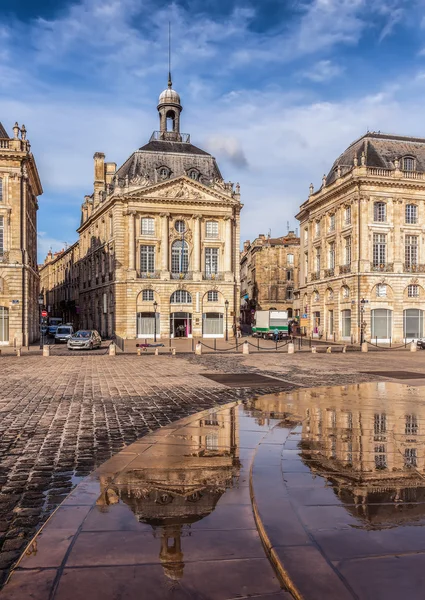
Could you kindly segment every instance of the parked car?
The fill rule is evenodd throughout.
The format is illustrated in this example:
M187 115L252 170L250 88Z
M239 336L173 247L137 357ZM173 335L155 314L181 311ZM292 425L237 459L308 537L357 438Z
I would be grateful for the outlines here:
M70 325L59 325L56 330L54 341L55 344L58 343L66 342L71 338L74 333L73 327Z
M101 345L101 337L97 331L93 330L79 330L68 339L67 346L69 350L78 349L88 349L99 348Z
M417 342L417 346L422 349L425 349L425 339L418 339Z

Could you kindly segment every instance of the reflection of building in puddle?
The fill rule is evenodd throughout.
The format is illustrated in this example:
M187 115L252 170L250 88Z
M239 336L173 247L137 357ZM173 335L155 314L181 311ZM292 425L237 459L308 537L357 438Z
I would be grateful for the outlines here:
M285 424L302 422L301 437L299 442L300 456L312 472L326 477L340 499L345 502L348 510L375 526L396 524L425 517L425 407L422 388L411 388L388 382L374 382L334 388L321 388L314 390L299 390L289 393L266 396L256 399L251 408L269 415L279 415Z
M101 475L101 494L97 502L98 506L107 506L121 501L130 507L139 522L151 525L155 536L160 538L160 559L167 577L178 581L183 575L184 564L181 537L190 532L190 525L204 518L214 511L218 501L225 491L232 486L239 473L239 441L237 404L229 408L207 411L199 420L190 422L190 426L180 428L171 434L156 438L156 443L149 447L126 469L117 474Z

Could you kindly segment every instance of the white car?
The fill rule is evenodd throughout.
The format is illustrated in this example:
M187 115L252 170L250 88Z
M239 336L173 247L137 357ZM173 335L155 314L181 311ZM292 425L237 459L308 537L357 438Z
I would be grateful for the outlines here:
M73 327L69 325L59 325L57 328L54 339L55 344L58 343L67 342L71 338L74 333Z

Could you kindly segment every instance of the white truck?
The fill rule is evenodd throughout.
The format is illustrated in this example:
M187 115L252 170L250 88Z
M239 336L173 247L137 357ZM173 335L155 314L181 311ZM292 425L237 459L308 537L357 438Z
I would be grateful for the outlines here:
M287 311L266 310L261 310L255 312L252 330L253 335L267 339L268 338L274 338L276 331L277 331L280 338L284 337L288 335L288 315Z

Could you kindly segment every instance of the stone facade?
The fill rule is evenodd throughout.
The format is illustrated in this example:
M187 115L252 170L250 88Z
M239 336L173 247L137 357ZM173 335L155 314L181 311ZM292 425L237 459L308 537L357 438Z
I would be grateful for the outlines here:
M55 305L75 299L80 327L98 329L103 337L116 335L118 340L128 340L176 337L224 337L233 335L239 308L239 283L240 199L239 186L224 182L215 160L210 154L192 145L188 134L181 133L179 128L181 108L179 95L170 87L161 94L158 109L160 116L160 131L153 133L148 144L137 150L117 171L115 163L107 163L103 153L94 154L94 192L84 199L78 243L43 267L41 273L46 293L54 297ZM69 292L70 278L74 280L78 290L74 295ZM58 280L50 273L61 273ZM73 265L71 277L70 257Z
M307 333L340 340L359 342L362 337L387 343L396 343L422 337L425 300L425 139L412 138L374 133L368 133L350 146L335 162L328 176L324 176L320 190L315 192L311 184L309 199L302 205L298 216L301 226L300 293L301 312L307 313L308 321Z
M294 298L299 285L299 260L300 240L292 231L286 236L271 238L261 234L252 242L246 241L240 258L241 270L241 308L242 322L250 325L252 310L256 309L263 310L268 310L273 308L277 310L287 310L290 318L297 316L299 311L294 305Z
M13 137L10 138L0 122L0 345L13 345L17 347L28 344L36 340L39 334L39 307L38 303L39 279L37 264L37 197L43 193L34 157L27 139L25 126L19 127L17 122L13 128Z

